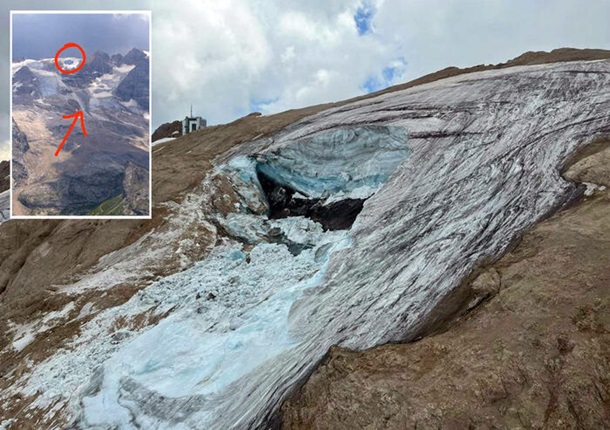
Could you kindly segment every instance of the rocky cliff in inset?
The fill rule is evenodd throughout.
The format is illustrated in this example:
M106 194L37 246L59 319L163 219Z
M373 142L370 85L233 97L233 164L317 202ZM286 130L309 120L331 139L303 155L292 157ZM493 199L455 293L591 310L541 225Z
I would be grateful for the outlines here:
M150 98L149 93L149 63L148 56L139 50L135 49L127 54L123 59L123 63L135 66L120 83L115 91L115 95L122 101L127 102L134 99L140 107L148 112L149 108L149 102Z
M8 219L10 214L9 192L10 184L10 165L8 161L0 161L0 223Z

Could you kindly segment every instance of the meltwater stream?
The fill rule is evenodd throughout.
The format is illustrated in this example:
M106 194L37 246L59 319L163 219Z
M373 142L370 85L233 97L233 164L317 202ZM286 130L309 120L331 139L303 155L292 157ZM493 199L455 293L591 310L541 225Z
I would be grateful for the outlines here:
M70 351L60 352L39 366L23 386L24 393L43 390L42 403L68 392L76 424L83 428L220 429L263 427L277 412L282 400L313 368L332 344L361 349L387 342L411 339L429 320L430 310L453 290L481 258L500 255L515 236L580 193L580 188L563 180L557 170L570 154L598 134L610 133L610 61L599 61L513 68L461 76L357 102L314 115L269 139L245 146L219 165L216 174L225 175L241 196L232 215L214 218L232 237L191 269L157 282L120 307L107 310L86 325ZM304 216L272 220L256 213L267 199L257 179L257 170L288 190L291 197L332 201L356 197L367 199L350 230L325 230ZM153 328L109 334L109 325L117 315L132 316L153 309L156 314L172 311ZM366 145L380 135L385 137L376 152ZM382 179L371 179L382 166L390 166ZM287 242L302 245L297 252L290 252ZM316 151L326 151L321 163L316 164ZM269 242L279 231L281 240Z

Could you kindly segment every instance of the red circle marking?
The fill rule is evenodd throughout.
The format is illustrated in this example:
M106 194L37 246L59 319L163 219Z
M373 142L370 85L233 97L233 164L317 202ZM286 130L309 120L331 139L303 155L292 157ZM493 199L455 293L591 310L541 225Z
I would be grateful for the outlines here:
M62 47L56 54L55 59L55 66L61 73L66 74L72 74L78 72L85 65L86 59L86 54L82 47L75 43L68 43ZM60 53L69 48L74 48L78 49L81 53L82 57L82 61L80 65L76 68L71 70L66 70L62 68L59 64L59 57Z

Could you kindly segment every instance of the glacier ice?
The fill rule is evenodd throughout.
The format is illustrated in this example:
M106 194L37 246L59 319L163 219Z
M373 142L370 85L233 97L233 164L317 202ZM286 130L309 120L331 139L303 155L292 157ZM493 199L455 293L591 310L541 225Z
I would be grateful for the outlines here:
M176 428L177 422L163 423L174 412L179 415L184 405L171 399L189 398L189 404L199 404L195 415L184 418L195 428L210 408L215 414L222 411L224 391L238 388L242 378L267 362L299 345L301 341L290 334L286 323L291 305L307 290L321 283L331 254L337 250L349 246L350 242L347 232L324 232L309 219L293 218L272 222L292 240L312 245L295 256L282 244L261 243L248 252L237 243L228 243L215 249L209 257L187 270L163 279L137 294L124 305L104 311L85 326L84 333L71 350L64 351L37 369L35 378L43 383L43 394L38 400L41 405L54 400L63 393L78 389L79 395L73 406L83 426L117 426L121 428ZM161 315L170 310L171 314L156 325L141 331L124 329L119 336L111 333L111 324L120 314L126 318L152 311ZM143 392L152 403L168 403L164 408L138 406ZM92 372L93 377L88 384L80 385ZM68 376L60 369L72 369ZM169 414L166 409L177 409Z
M249 156L237 155L220 166L218 173L230 181L240 200L237 204L248 213L264 213L274 219L290 216L304 216L318 222L326 229L338 230L349 228L362 208L363 202L378 190L411 152L408 146L408 133L401 127L375 125L359 127L343 127L268 147L264 142L252 151ZM265 237L262 221L256 221L254 226L252 220L237 215L218 220L227 229L236 236L252 242L253 237Z
M410 154L406 129L392 126L360 126L358 127L342 127L293 141L289 141L257 156L257 170L278 184L285 185L307 197L324 198L341 192L347 195L353 191L367 189L371 194L389 178L399 164L403 162Z

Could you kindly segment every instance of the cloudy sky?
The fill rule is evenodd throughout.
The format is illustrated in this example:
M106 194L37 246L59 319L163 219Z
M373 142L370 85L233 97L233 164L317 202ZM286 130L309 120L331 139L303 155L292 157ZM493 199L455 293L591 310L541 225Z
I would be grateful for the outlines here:
M92 54L97 51L105 52L111 55L117 53L125 54L135 47L144 50L149 50L149 14L113 14L109 13L99 14L47 14L19 13L13 15L13 58L41 59L54 57L59 48L69 42L76 42L88 53Z
M549 50L560 47L597 48L610 49L610 0L439 0L130 0L2 0L0 7L0 80L8 90L9 10L40 9L84 9L95 10L152 9L153 31L153 128L164 122L184 117L193 102L195 113L206 117L211 124L225 123L254 111L273 113L292 108L348 98L409 80L451 65L463 67L484 63L498 63L532 50ZM8 92L0 91L0 159L5 154L9 137Z

